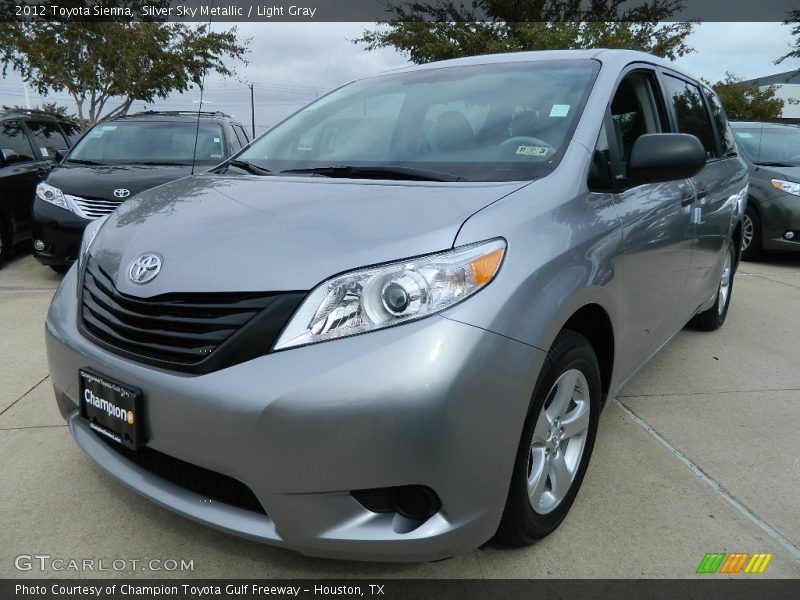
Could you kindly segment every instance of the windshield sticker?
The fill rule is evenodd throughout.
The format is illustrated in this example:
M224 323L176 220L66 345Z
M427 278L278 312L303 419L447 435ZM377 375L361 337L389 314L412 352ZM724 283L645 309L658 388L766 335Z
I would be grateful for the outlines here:
M40 147L40 151L43 157L49 157L47 149L43 147Z
M100 128L101 131L112 131L117 129L117 126L115 125L105 125Z
M753 137L753 135L749 133L741 132L736 132L736 136L742 138L749 139Z
M214 137L213 140L214 143L220 143L221 139L218 137Z
M553 105L550 113L550 117L557 117L562 118L567 116L570 109L570 105L562 104Z
M544 146L524 145L520 145L514 154L526 156L543 157L548 153L548 148Z

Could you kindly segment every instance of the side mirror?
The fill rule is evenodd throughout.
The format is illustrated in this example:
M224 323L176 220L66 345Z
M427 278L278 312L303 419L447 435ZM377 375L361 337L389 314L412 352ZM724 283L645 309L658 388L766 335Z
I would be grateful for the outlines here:
M9 149L0 149L0 164L8 164L16 161L19 159L19 155L13 150Z
M62 150L54 149L53 152L55 161L60 163L63 160L66 155L66 151Z
M686 179L695 176L706 164L706 153L700 141L696 136L688 134L662 133L641 135L634 143L628 163L627 172L627 181L634 185Z

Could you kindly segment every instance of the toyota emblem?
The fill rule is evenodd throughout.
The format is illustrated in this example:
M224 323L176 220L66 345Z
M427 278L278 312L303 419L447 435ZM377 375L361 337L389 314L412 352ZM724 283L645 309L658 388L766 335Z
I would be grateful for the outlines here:
M129 270L129 277L135 284L145 284L153 280L160 272L162 265L162 258L155 254L149 253L141 256L132 263Z
M131 193L129 189L123 188L118 188L113 191L113 195L117 198L123 199L129 197Z

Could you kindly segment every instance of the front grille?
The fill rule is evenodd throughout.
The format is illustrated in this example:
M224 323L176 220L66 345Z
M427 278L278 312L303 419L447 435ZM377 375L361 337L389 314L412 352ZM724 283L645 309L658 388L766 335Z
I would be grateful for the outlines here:
M116 289L112 278L90 257L83 279L81 319L85 331L110 350L146 363L171 369L197 373L206 373L252 359L269 351L286 323L305 296L305 292L267 293L195 293L167 294L145 299L123 294Z
M266 512L250 488L243 483L230 477L181 460L159 452L148 447L132 450L98 435L98 438L123 457L156 476L201 496L205 499L223 503L241 509L263 514Z
M100 198L85 198L72 196L71 198L86 218L95 219L111 213L125 200L117 199L111 200Z

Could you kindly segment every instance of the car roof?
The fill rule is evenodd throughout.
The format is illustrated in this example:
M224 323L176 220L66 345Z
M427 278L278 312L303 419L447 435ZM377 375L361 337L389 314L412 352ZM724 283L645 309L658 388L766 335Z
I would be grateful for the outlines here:
M0 114L0 120L16 118L34 117L39 120L74 123L74 121L69 117L43 111L31 109L10 109L1 113Z
M669 61L651 54L639 51L620 49L591 49L587 50L556 50L530 51L490 54L451 59L406 67L386 71L380 74L407 72L457 66L462 66L503 63L590 59L613 65L623 66L631 62L644 62L658 65L679 72L683 72Z
M211 112L185 111L145 111L124 115L105 121L106 122L142 120L155 121L161 120L165 121L186 120L197 120L198 116L202 120L209 120L221 122L236 122L231 116L220 111Z

